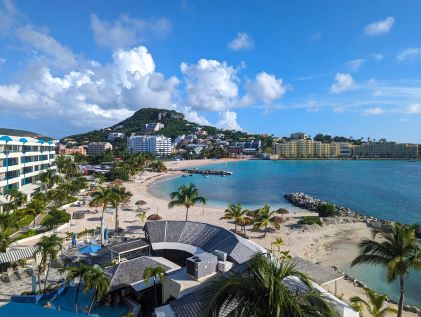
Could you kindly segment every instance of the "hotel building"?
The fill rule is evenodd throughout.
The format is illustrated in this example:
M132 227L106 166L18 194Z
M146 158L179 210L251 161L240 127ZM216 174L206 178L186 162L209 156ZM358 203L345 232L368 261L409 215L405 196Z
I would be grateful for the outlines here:
M352 154L356 157L367 158L392 158L413 159L417 159L419 156L419 148L417 144L411 144L388 142L371 142L367 143L364 143L355 147Z
M9 136L0 136L0 203L5 200L3 195L11 188L17 189L26 194L29 198L34 193L38 191L40 186L34 183L39 179L40 174L44 173L53 163L55 159L55 145L51 142L45 142L44 140L27 137Z
M91 156L105 153L108 150L112 150L112 145L108 142L92 142L88 144L87 154Z
M161 135L157 136L147 136L149 135L139 136L133 135L128 138L128 149L129 153L149 153L153 154L157 156L167 156L171 155L172 151L171 139Z
M323 143L319 141L314 141L310 139L298 139L274 144L273 149L273 154L277 154L279 158L325 158L340 157L342 145L338 143Z

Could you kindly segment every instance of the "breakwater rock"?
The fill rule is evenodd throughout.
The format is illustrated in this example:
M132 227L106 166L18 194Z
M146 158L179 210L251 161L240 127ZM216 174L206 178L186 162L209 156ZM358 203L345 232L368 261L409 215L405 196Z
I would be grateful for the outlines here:
M284 195L284 198L293 205L306 210L313 212L317 212L319 206L321 205L330 203L313 197L301 192L296 193L292 193ZM353 219L355 221L359 221L364 222L371 226L380 226L385 225L391 223L386 221L373 217L360 214L360 213L349 208L333 204L334 207L335 215L339 217L345 217L349 219Z

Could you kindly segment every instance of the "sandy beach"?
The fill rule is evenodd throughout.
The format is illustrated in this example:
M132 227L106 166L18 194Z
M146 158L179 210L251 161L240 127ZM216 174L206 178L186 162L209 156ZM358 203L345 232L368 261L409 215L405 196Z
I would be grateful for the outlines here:
M292 256L299 256L329 266L342 267L351 261L357 254L359 240L370 237L370 229L363 222L353 223L337 223L321 227L317 226L305 229L294 226L301 216L312 214L305 211L300 211L287 215L288 219L279 231L269 232L265 238L262 232L247 231L248 237L267 249L273 248L271 244L278 236L285 242L281 249L289 251ZM155 196L150 189L156 182L163 181L169 178L179 176L180 172L170 171L162 173L145 172L123 185L133 194L131 202L120 210L119 214L121 227L127 231L129 236L143 236L143 225L136 216L138 208L134 203L139 200L146 200L148 209L147 214L157 213L165 220L185 220L185 208L180 207L168 208L169 199ZM193 207L189 211L189 220L209 223L229 229L233 229L234 225L231 221L221 220L225 209L212 206L199 206ZM352 282L343 279L337 282L337 296L347 302L350 297L363 294L363 289L355 286ZM74 232L78 232L88 228L97 228L100 223L100 213L89 215L83 220L76 220L69 229ZM184 161L166 162L166 166L170 169L199 166L221 163L221 161L207 160L195 160L193 161ZM110 228L114 228L114 215L112 209L108 209L105 218L105 224ZM70 207L67 212L79 210L87 209L87 207ZM334 294L334 283L323 286ZM404 316L416 316L416 314L404 312ZM93 212L95 208L88 208Z

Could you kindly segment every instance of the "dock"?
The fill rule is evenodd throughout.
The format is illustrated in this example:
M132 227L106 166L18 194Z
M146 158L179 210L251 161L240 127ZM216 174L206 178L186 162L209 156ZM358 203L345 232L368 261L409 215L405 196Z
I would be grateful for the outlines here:
M178 169L171 169L171 171L179 171L190 174L212 175L225 176L232 175L233 173L228 171L220 170L210 170L208 169L204 170L189 168L180 168Z

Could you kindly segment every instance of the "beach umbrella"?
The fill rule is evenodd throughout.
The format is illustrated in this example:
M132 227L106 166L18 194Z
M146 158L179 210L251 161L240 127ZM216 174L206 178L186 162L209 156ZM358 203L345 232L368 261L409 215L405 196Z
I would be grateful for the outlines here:
M155 221L159 220L162 220L162 217L157 214L152 214L146 218L148 219L147 220Z
M142 206L147 204L147 202L143 200L140 200L136 202L135 205Z
M275 216L270 219L273 221L279 223L279 224L284 222L284 219L283 218L278 216Z
M94 244L90 244L83 247L79 248L79 252L82 254L87 254L94 253L101 249L102 247L98 245Z
M289 214L289 211L287 209L283 208L278 208L280 209L276 210L276 213L281 214Z

